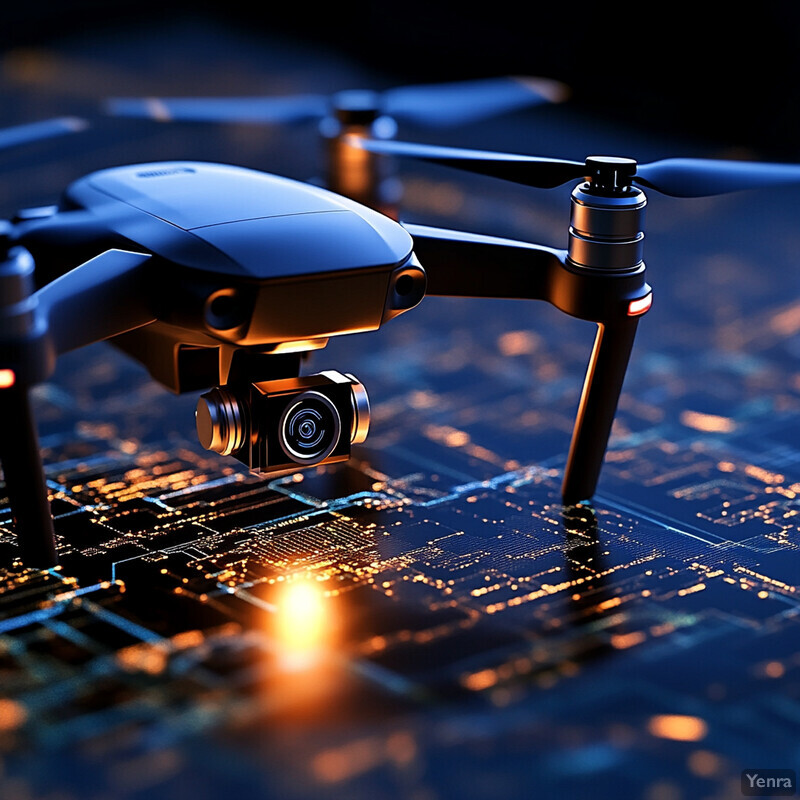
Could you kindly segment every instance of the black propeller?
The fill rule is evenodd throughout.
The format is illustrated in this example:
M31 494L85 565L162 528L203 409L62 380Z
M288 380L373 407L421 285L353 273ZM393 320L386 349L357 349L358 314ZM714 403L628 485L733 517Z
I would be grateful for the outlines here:
M106 103L109 113L119 116L152 118L162 121L174 120L261 123L298 123L322 118L341 106L350 107L357 94L359 104L371 106L373 111L397 119L430 126L448 126L464 124L508 112L545 103L560 102L566 99L568 92L563 84L549 79L522 77L503 77L492 79L401 87L379 92L340 92L330 96L313 94L278 97L186 98L113 98Z
M644 186L652 188L664 194L677 197L697 197L728 193L741 190L794 184L800 182L800 165L703 159L681 159L675 158L638 166L635 180Z
M62 117L0 129L0 150L6 149L44 139L81 131L88 127L88 122L74 117Z
M532 156L489 152L387 140L375 140L352 136L347 140L354 146L376 153L417 159L503 179L537 188L553 188L575 179L600 177L607 181L612 174L615 186L638 184L673 197L702 197L748 189L762 188L800 183L800 165L705 159L674 158L638 165L633 159L592 156L581 162Z

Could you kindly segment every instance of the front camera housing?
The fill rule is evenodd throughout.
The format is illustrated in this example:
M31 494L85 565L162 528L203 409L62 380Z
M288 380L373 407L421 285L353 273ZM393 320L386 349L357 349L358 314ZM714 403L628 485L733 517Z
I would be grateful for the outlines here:
M254 471L269 474L279 474L319 465L344 461L349 458L352 444L364 441L369 427L369 404L365 387L352 375L331 370L314 375L215 388L200 396L197 407L196 420L199 441L207 449L234 457Z

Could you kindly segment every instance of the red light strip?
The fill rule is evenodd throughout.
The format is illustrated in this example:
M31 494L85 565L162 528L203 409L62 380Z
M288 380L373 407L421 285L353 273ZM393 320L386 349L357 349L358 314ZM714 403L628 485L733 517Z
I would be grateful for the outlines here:
M652 292L643 297L629 302L627 314L630 316L637 316L643 314L649 310L652 304L653 297Z

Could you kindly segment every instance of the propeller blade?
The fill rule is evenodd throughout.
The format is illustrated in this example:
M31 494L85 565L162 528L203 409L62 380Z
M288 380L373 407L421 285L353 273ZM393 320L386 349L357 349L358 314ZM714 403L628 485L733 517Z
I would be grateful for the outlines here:
M505 77L492 79L401 87L383 92L384 110L389 116L427 126L442 127L467 124L512 111L541 104L562 102L568 95L567 86L556 81L538 78L516 77Z
M107 109L112 115L129 117L150 118L160 121L186 121L260 123L302 122L320 118L326 114L329 100L324 96L311 94L281 97L180 98L112 98L107 103Z
M389 140L364 139L356 136L350 136L347 141L353 146L372 152L394 156L409 157L428 162L449 166L471 172L499 178L529 186L541 188L554 188L570 180L583 177L586 173L586 163L541 157L470 150Z
M800 183L800 165L704 159L683 159L675 158L639 165L634 180L638 183L667 195L677 197L703 197L749 189L796 184Z
M16 126L0 130L0 150L40 140L85 130L89 123L84 120L73 117L64 117Z

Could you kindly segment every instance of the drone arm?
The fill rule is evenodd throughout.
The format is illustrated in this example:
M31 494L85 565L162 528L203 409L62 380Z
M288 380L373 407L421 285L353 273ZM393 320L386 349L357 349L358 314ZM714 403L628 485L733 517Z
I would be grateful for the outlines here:
M652 293L644 278L644 265L618 272L582 268L567 258L567 253L521 242L408 224L406 228L414 239L414 249L426 271L429 287L425 294L438 295L503 298L543 299L573 316L597 323L598 328L576 417L562 488L563 503L570 505L591 498L596 488L633 344L639 316L649 308Z
M564 253L543 246L502 238L413 224L403 224L414 240L414 250L426 272L428 283L425 295L440 296L521 299L548 299L554 274L563 266Z
M113 249L104 252L46 285L35 294L39 312L45 319L52 350L57 355L131 330L154 321L155 317L148 307L145 288L142 284L143 267L152 257L145 254Z

